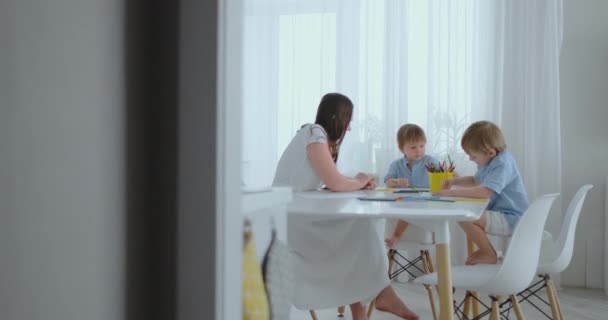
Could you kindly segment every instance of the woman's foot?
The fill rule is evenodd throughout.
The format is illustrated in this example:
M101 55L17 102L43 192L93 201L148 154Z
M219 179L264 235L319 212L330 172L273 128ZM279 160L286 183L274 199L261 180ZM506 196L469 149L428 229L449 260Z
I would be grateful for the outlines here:
M358 302L360 303L351 304L350 307L353 320L368 320L368 319L365 307L362 303Z
M474 252L473 252L467 259L465 263L467 265L486 264L496 264L498 260L497 253L493 250L478 250Z
M410 320L418 320L419 316L414 312L409 309L397 295L390 285L383 289L377 297L375 301L375 306L378 310L391 313L403 319Z

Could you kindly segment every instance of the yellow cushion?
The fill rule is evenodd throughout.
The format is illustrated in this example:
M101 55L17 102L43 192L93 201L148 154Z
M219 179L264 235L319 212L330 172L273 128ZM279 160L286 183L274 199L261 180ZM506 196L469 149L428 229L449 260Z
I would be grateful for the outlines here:
M243 304L243 320L269 320L269 311L268 302L260 265L257 259L256 254L255 247L251 237L245 244L243 259L243 273L242 282Z

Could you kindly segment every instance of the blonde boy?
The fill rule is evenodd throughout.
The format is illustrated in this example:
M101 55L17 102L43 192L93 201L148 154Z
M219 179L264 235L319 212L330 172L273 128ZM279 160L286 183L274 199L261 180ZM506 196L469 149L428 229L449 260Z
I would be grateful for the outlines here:
M427 171L425 165L429 163L437 163L436 159L431 156L425 154L426 140L426 136L423 129L417 125L413 124L406 124L401 126L397 133L397 141L399 149L404 156L395 160L390 164L389 169L383 180L387 187L408 187L429 188L429 181ZM386 240L388 247L392 249L398 241L408 225L405 221L399 220L395 229L391 237Z
M478 220L471 222L460 222L461 226L465 232L479 248L467 259L466 264L494 264L498 261L496 253L486 233L505 236L511 235L521 216L528 206L528 198L516 162L506 148L505 140L501 131L495 124L487 121L480 121L472 124L465 130L461 142L462 149L469 155L470 160L478 164L478 172L473 176L468 176L449 179L444 181L443 190L437 191L433 195L480 198L490 199L487 209ZM452 186L460 186L465 188L451 189Z

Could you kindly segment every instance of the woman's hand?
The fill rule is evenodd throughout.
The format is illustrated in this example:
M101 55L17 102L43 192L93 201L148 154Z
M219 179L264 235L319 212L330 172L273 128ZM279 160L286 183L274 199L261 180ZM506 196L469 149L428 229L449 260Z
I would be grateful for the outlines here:
M361 181L363 185L362 189L374 189L376 186L375 178L373 175L365 173L358 173L355 177L356 180Z
M370 175L371 176L371 180L364 186L364 189L371 190L376 188L377 184L374 176Z
M363 173L359 172L354 178L356 180L360 182L364 185L365 185L374 179L373 176Z

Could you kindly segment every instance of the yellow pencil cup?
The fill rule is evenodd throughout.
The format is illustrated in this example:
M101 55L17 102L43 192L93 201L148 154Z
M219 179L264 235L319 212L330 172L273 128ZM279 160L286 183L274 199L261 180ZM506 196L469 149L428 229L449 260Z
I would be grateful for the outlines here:
M433 173L428 173L429 181L430 192L434 192L442 189L442 182L447 179L452 178L454 176L453 172L435 172Z

